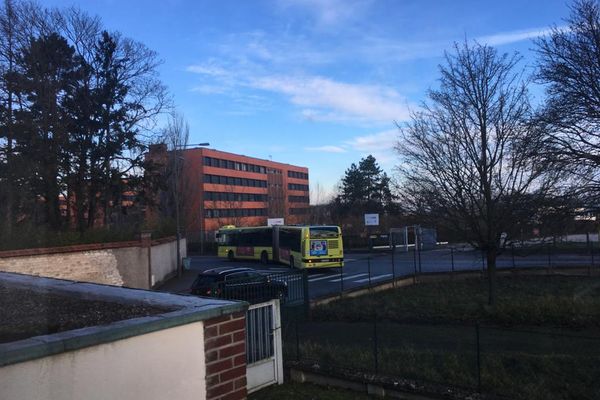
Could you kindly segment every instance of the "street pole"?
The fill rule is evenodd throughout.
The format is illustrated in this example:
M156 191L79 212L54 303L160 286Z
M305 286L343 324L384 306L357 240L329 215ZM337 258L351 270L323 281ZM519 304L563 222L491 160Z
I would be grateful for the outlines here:
M175 172L174 193L175 203L176 225L176 254L177 260L176 264L177 272L177 277L181 279L182 273L181 265L180 244L180 240L181 236L180 231L180 220L179 197L179 192L178 188L179 178L179 156L178 149L176 149L175 158Z
M173 151L175 160L174 165L175 170L174 173L174 191L173 195L175 203L176 235L176 241L177 273L178 279L182 276L181 253L180 245L181 239L180 207L180 195L179 190L180 170L180 160L183 164L184 159L180 154L181 149L185 149L189 146L209 146L209 143L187 144L187 143L179 145L174 142ZM201 254L202 252L202 245L203 241L201 231ZM202 224L202 217L200 220ZM202 231L202 225L201 226Z

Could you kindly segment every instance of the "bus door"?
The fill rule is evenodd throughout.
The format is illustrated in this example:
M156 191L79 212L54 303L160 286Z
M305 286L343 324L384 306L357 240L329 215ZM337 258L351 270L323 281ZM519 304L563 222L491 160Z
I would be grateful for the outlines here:
M272 244L273 252L273 260L276 262L281 262L280 257L279 246L280 242L279 238L280 232L280 227L278 226L273 226L273 240Z

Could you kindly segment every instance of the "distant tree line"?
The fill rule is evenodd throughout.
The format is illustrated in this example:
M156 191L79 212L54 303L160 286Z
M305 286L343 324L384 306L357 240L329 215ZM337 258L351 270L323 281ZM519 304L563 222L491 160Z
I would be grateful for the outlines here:
M105 29L98 18L90 16L76 8L48 9L26 1L5 0L0 10L0 235L9 235L14 228L27 225L59 230L74 228L81 232L95 227L100 219L103 226L114 222L112 216L121 212L122 194L128 190L135 190L135 195L143 198L142 173L146 144L156 140L155 128L158 116L170 107L169 96L156 71L160 61L156 53L141 43Z

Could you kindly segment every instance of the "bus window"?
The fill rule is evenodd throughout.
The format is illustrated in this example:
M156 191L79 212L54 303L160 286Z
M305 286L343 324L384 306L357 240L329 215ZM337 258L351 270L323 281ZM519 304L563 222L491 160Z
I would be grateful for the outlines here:
M322 227L311 227L310 230L310 238L337 238L339 234L338 231L338 227L328 227L324 226Z

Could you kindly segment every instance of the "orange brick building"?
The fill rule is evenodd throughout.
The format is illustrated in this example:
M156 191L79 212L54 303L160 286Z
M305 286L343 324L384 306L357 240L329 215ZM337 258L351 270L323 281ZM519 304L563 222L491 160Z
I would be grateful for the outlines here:
M267 225L267 218L284 218L286 224L303 223L307 215L309 204L309 177L307 168L205 148L195 148L177 151L182 167L180 193L185 196L184 225L187 232L215 231L224 225L249 226ZM149 156L156 159L156 151L163 151L163 157L169 156L163 147L155 147Z

